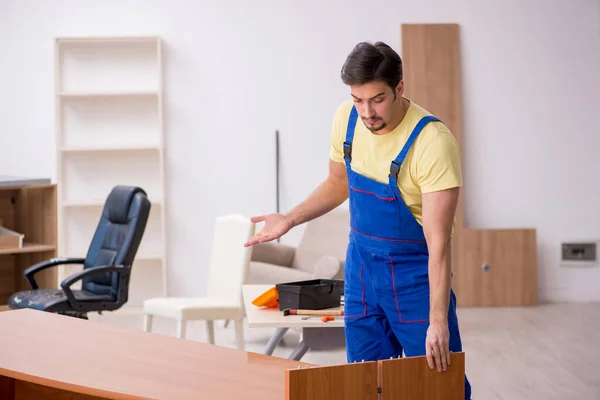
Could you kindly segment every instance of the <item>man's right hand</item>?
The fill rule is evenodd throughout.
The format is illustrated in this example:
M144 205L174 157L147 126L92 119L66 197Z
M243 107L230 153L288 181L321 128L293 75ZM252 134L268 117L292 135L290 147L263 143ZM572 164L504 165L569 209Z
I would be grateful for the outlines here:
M276 239L282 236L290 230L293 226L293 222L290 218L278 213L274 213L266 215L251 217L252 223L266 222L262 229L246 242L244 246L247 247L259 243L268 242Z
M263 228L245 243L245 247L251 246L258 243L268 242L277 239L285 234L295 226L299 225L321 216L342 204L348 197L348 191L346 171L346 165L342 162L335 162L329 159L329 174L326 180L321 183L308 197L307 199L284 215L279 213L273 213L261 216L252 217L251 221L255 223L261 222L265 222Z

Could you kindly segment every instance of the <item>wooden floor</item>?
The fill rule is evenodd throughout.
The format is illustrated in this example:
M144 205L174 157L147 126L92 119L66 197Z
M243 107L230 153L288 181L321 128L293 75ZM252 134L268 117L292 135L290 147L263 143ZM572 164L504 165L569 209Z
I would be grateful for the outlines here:
M553 304L530 308L514 308L458 309L466 359L466 372L472 384L474 400L600 400L600 303L585 304ZM330 351L309 351L302 360L323 365L345 362L345 351L341 349ZM245 328L247 350L261 353L272 332L270 329L251 329ZM111 316L106 314L99 319L108 323L142 329L142 316ZM233 323L226 330L221 323L216 323L216 345L235 347ZM276 350L275 356L287 357L299 339L298 333L292 331L285 336L285 345ZM155 317L155 333L175 335L175 322ZM205 341L205 325L201 322L192 322L188 329L188 339Z

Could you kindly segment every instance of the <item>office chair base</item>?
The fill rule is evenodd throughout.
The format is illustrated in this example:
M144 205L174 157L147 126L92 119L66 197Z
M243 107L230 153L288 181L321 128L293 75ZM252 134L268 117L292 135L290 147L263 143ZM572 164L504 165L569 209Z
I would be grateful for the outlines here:
M89 320L86 312L66 311L61 311L57 312L59 315L63 315L81 319Z

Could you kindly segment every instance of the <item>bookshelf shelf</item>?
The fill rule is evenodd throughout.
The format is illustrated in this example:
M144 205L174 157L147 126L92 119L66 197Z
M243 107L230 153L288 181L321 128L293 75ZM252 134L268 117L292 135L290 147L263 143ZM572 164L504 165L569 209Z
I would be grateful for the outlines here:
M88 201L82 200L84 201L68 201L62 203L62 207L67 208L97 208L96 212L100 212L102 207L104 206L104 201ZM161 207L161 202L162 201L150 198L151 203L153 208Z
M56 250L56 246L52 245L45 244L24 242L22 247L18 248L0 248L0 255L13 254L33 253L42 252L48 252Z
M98 100L105 99L115 100L115 98L123 98L158 97L159 93L155 91L137 91L109 92L103 92L100 91L96 92L84 92L76 93L78 92L68 93L58 93L57 96L61 98L68 99Z
M64 147L59 150L65 153L90 152L116 152L139 151L154 151L159 152L162 148L158 145L146 145L144 144L136 145L132 145L116 146L117 145L111 146L88 146L90 147L82 146L78 146Z

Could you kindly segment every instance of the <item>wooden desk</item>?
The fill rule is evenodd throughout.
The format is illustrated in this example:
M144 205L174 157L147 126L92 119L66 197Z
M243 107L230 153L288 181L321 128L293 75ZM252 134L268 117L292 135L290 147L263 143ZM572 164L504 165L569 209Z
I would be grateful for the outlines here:
M453 353L452 364L447 372L439 373L428 368L424 357L328 366L316 366L259 354L119 327L28 309L0 312L0 400L58 399L63 400L133 399L185 400L189 399L300 400L385 400L390 399L459 400L464 398L464 353Z
M0 399L21 400L37 398L71 400L114 399L157 399L176 400L195 399L261 400L285 398L286 371L310 364L180 339L37 311L24 309L0 313Z

